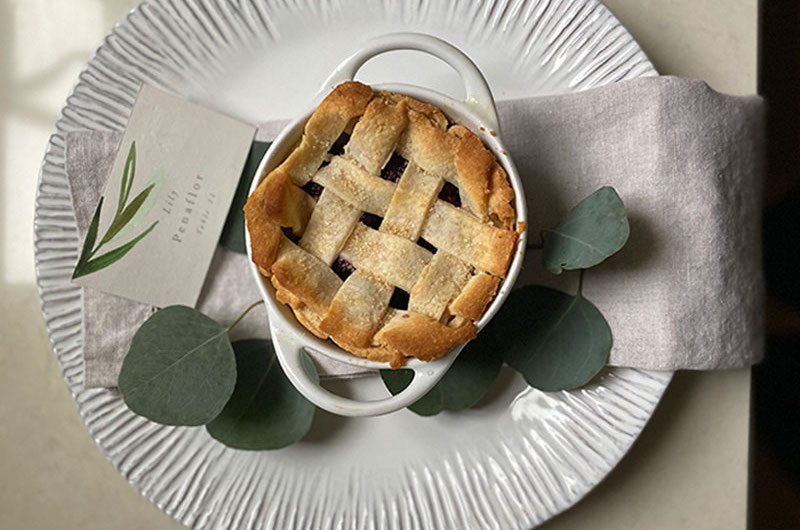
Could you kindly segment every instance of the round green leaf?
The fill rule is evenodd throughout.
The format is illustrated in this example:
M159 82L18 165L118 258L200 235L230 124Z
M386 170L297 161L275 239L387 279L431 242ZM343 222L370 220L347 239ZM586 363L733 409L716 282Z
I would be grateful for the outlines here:
M554 274L560 274L562 270L586 269L600 263L622 248L629 237L630 230L624 204L613 187L602 187L582 201L563 218L554 229L543 231L543 249L542 258L544 267Z
M299 440L309 431L316 408L298 392L285 375L275 355L271 340L241 340L233 343L238 375L235 388L230 400L219 415L205 427L212 437L230 447L249 450L266 450L283 448ZM313 364L306 356L303 363L311 376L318 380Z
M177 305L161 309L147 319L135 334L118 379L118 385L126 404L133 412L159 423L169 425L203 425L218 415L231 395L236 381L236 365L233 351L225 328L212 319L189 307Z
M489 387L499 373L503 362L496 349L493 338L484 330L472 341L468 343L442 378L430 391L408 408L421 416L433 416L444 410L457 411L472 407L485 395ZM406 369L379 371L385 385L394 396L405 389L413 380L413 371Z
M522 374L530 385L543 391L553 391L577 388L587 383L606 365L612 342L610 327L598 309L580 294L573 296L542 286L530 285L512 292L499 313L488 326L506 363Z

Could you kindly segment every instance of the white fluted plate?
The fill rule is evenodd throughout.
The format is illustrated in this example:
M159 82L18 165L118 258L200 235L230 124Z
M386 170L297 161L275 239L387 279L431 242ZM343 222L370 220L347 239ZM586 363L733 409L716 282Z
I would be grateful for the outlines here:
M87 426L101 451L133 486L165 512L191 528L395 528L531 528L573 505L616 465L647 423L672 374L612 368L583 390L547 394L532 389L510 372L505 370L486 399L474 410L422 419L406 410L380 418L346 419L319 412L309 435L296 445L272 453L229 450L209 437L203 428L162 427L130 413L115 390L83 390L82 302L79 288L68 281L80 246L64 168L64 133L77 129L122 130L141 82L166 88L252 122L291 117L304 107L333 66L370 36L392 31L422 31L440 36L465 50L484 71L498 99L578 90L656 73L637 44L607 9L594 0L505 0L474 2L411 0L357 1L241 0L164 0L141 5L115 27L81 74L51 137L40 173L35 213L36 265L44 315L57 360ZM404 81L427 86L461 96L457 75L434 59L409 52L396 52L369 62L360 77L368 82ZM381 391L380 380L372 380L373 392Z

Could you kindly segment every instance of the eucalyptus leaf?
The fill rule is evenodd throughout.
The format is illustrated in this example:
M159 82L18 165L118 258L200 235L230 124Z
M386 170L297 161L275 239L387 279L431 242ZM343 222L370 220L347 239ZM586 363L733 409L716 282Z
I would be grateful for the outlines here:
M230 447L248 450L267 450L283 448L299 440L309 431L316 408L298 392L285 375L276 357L271 341L265 340L243 340L232 343L236 358L237 380L232 396L220 414L205 427L212 437ZM319 380L312 362L306 357L304 363L309 374Z
M229 249L239 253L246 254L244 227L244 215L243 210L253 178L261 160L271 144L270 142L254 141L250 150L236 189L235 194L220 237L220 244Z
M516 290L511 293L498 314L484 331L490 331L497 349L502 352L505 362L520 373L530 385L541 390L553 391L577 388L589 382L606 364L612 344L612 337L610 327L598 309L580 294L573 296L544 286L530 285Z
M189 307L177 305L159 310L146 320L133 337L130 349L124 360L118 380L119 389L127 406L135 413L162 424L173 425L203 425L218 416L232 394L236 381L236 359L225 328L212 319Z
M124 244L119 247L90 260L84 264L79 263L74 272L72 278L74 279L96 272L109 266L123 258L137 243L151 232L159 222L157 220L153 224L132 240Z
M484 396L500 371L503 361L497 350L494 340L485 328L474 340L468 343L442 378L430 391L408 408L420 416L433 416L444 410L458 411L472 407ZM406 369L379 371L385 385L394 396L405 389L413 380L413 371Z
M89 226L78 262L72 276L73 279L77 277L78 271L84 268L91 255L98 232L99 222L103 201L102 195L101 197Z
M564 270L586 269L600 263L623 247L629 236L630 229L624 205L616 191L611 187L603 187L586 198L562 218L555 228L543 231L543 250L542 257L543 265L552 273L559 274Z

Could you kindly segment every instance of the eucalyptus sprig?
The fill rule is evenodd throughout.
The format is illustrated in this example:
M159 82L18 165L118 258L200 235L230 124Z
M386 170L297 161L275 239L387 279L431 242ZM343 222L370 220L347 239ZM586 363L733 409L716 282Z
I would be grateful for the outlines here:
M135 334L118 379L118 385L126 405L134 412L160 424L192 426L204 425L211 436L230 447L253 450L276 449L290 444L302 438L310 428L315 409L292 385L277 362L271 341L265 340L245 340L231 343L229 333L251 310L264 302L258 301L250 305L229 326L224 326L198 311L186 306L170 306L153 313ZM312 378L318 379L313 363L307 356L304 360L305 368Z
M493 337L496 346L501 348L504 361L523 376L530 386L545 391L569 390L583 386L596 376L605 365L612 345L611 329L600 311L578 291L574 296L541 285L528 285L512 292L498 317L486 330Z
M249 450L270 450L285 447L303 438L310 428L316 408L296 390L282 370L270 340L238 340L232 344L236 359L237 380L233 393L222 411L210 422L206 424L206 429L212 437L230 447ZM305 369L314 380L319 381L313 362L304 354L303 361Z
M159 221L155 221L141 233L126 243L114 249L96 257L94 256L123 229L128 225L145 202L156 184L152 184L146 187L128 204L128 200L135 176L136 162L136 146L133 140L124 166L117 205L112 221L99 243L95 246L99 229L99 223L104 197L101 197L89 226L82 250L72 276L75 279L98 271L111 265L126 255L133 247L153 230Z
M623 202L613 187L602 187L582 201L567 214L562 219L554 228L542 231L543 243L542 262L544 267L554 274L559 274L564 270L584 270L599 264L622 248L627 241L630 231L629 224Z

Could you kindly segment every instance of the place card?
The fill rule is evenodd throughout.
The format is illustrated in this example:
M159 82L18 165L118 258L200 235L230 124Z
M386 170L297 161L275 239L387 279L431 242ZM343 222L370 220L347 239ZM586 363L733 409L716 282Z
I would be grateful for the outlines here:
M103 193L88 229L72 280L81 285L160 307L175 304L194 306L197 301L255 133L255 127L205 107L147 85L143 85L133 108Z

